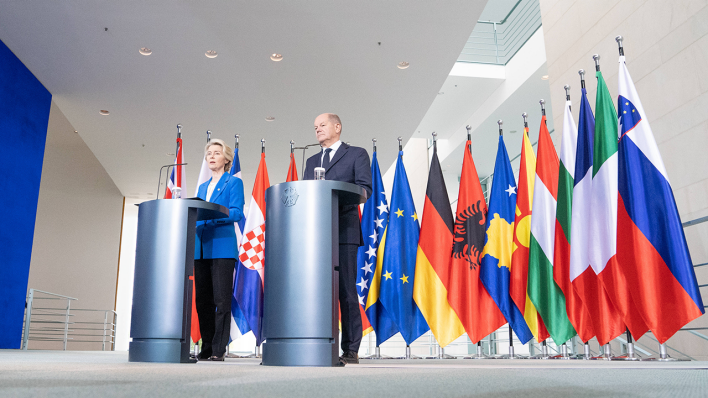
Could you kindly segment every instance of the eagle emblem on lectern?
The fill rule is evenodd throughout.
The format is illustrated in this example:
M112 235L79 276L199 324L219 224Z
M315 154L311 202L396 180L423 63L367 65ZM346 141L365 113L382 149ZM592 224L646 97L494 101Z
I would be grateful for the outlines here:
M286 207L290 207L296 204L297 200L299 196L296 190L292 187L287 187L284 191L281 197L281 199L283 203Z

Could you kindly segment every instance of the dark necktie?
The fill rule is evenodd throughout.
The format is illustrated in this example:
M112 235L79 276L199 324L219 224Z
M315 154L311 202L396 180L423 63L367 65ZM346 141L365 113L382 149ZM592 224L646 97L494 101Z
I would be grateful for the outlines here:
M327 148L324 153L324 158L322 162L322 166L326 171L329 167L330 163L330 155L332 151L332 149L331 148Z

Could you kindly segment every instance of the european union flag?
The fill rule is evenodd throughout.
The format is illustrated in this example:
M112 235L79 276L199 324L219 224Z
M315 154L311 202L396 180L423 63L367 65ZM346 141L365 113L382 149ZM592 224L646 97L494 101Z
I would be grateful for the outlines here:
M429 330L427 323L413 298L414 279L420 227L405 169L402 160L403 152L400 150L395 173L391 201L389 222L385 234L385 247L383 251L383 259L380 283L380 301L396 324L404 339L408 345Z
M357 282L359 300L365 311L371 325L376 333L377 346L384 342L397 333L398 329L379 300L380 294L381 267L376 265L381 263L377 257L377 253L387 227L389 218L389 211L377 158L375 151L372 160L372 194L365 204L362 215L361 226L365 244L358 249L357 264Z
M522 314L512 301L509 293L511 259L514 249L513 234L516 204L516 184L506 148L502 137L500 136L494 171L494 176L489 201L489 210L486 225L486 234L480 272L480 277L486 289L509 323L520 341L524 344L530 340L533 336Z

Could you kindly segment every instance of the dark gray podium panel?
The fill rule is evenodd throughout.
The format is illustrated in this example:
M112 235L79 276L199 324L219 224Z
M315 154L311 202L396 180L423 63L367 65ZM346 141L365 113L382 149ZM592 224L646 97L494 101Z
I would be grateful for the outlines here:
M131 342L129 346L129 362L189 362L190 330L192 291L189 279L193 272L196 221L228 217L228 210L223 206L199 200L176 199L146 201L139 205L133 300L131 319Z
M366 201L366 191L354 184L334 181L298 181L274 185L266 191L266 251L263 330L263 366L336 366L338 362L338 276L334 267L338 266L338 209L340 205L354 205Z

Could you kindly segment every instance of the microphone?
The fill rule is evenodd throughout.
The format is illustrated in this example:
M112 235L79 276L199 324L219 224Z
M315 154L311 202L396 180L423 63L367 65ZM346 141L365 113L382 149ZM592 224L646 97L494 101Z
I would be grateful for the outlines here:
M158 186L157 190L156 199L159 199L160 188L161 182L161 175L162 171L166 166L168 169L168 171L166 175L166 187L168 182L169 174L169 168L171 167L178 166L187 165L187 163L181 163L179 164L170 164L162 166L160 169L158 180Z

